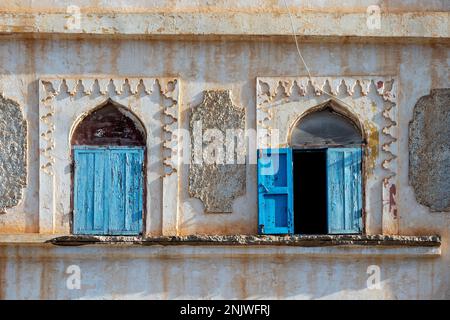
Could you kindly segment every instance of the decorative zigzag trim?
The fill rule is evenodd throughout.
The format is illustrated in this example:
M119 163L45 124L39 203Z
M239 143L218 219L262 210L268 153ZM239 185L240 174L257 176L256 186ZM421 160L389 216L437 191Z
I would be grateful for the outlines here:
M46 163L41 164L41 169L49 175L53 175L53 164L56 163L51 151L54 149L54 139L53 135L55 128L53 121L54 112L52 104L53 98L63 93L73 96L80 94L91 95L97 89L99 94L107 96L113 94L122 95L128 90L133 95L141 93L146 94L151 94L155 85L159 85L161 95L165 98L169 99L169 103L165 104L163 111L164 116L162 121L163 139L163 149L164 177L177 171L177 163L178 145L175 133L178 126L178 102L179 86L177 78L138 78L124 77L122 78L70 78L50 79L41 80L41 88L42 106L47 109L40 118L41 124L41 130L40 135L47 144L40 146L44 156L47 160Z

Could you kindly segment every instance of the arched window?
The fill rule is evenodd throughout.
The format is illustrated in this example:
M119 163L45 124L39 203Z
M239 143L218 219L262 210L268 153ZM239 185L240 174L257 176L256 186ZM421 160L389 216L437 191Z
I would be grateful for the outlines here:
M98 108L81 120L73 132L71 140L74 160L73 187L73 233L78 234L125 235L134 235L142 233L143 209L144 170L145 146L145 130L137 117L129 111L109 101L104 105Z
M258 161L259 218L260 233L332 234L357 234L362 232L362 159L364 143L363 133L355 121L346 115L337 111L332 101L321 108L300 118L291 130L290 147L281 149L260 150Z

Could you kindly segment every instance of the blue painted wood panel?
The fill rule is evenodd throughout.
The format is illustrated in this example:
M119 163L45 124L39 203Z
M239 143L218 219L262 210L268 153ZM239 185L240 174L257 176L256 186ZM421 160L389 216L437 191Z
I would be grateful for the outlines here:
M292 167L292 149L288 148L281 148L279 149L264 149L258 150L258 204L259 226L259 233L264 234L284 234L293 233L293 190Z
M360 233L362 229L362 152L361 148L331 148L327 150L327 197L328 231L331 234L345 234Z
M115 149L110 152L111 173L111 198L109 212L109 231L113 234L138 234L142 228L142 196L143 194L142 181L143 149Z
M105 198L106 194L105 177L105 165L107 162L107 153L103 150L85 149L75 150L74 157L75 165L74 188L74 234L105 234L105 218L107 214Z
M98 147L76 146L74 150L75 169L74 180L74 234L81 234L135 235L141 233L142 229L143 203L143 167L144 151L142 147Z

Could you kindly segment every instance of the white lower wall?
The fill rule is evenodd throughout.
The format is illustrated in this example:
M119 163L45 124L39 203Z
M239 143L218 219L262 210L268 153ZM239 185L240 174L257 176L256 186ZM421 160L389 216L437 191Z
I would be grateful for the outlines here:
M439 248L427 247L365 247L360 246L342 247L236 246L157 246L93 245L65 247L48 244L10 244L0 246L0 298L7 299L218 299L418 299L438 299L449 298L449 279L441 276L448 267L441 262ZM71 264L80 267L81 289L68 289L67 283L74 275L65 273ZM368 268L375 265L380 268L380 289L369 289L367 284L369 279Z

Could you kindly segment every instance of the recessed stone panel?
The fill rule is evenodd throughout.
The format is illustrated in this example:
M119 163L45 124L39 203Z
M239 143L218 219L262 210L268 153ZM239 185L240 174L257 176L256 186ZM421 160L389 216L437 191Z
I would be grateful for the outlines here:
M450 88L431 90L430 94L419 99L414 108L414 115L409 128L409 177L411 185L414 187L417 200L419 203L428 207L433 211L450 211L450 101Z
M192 139L191 162L189 174L189 196L200 199L204 204L206 213L227 213L232 212L232 203L236 198L245 194L246 188L245 143L245 110L233 105L229 91L204 91L204 101L192 110L190 121L190 130Z
M22 198L22 190L26 185L26 173L27 128L26 121L24 120L22 112L18 103L0 96L0 213L5 213L7 208L11 208L17 205Z

